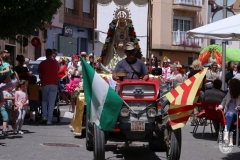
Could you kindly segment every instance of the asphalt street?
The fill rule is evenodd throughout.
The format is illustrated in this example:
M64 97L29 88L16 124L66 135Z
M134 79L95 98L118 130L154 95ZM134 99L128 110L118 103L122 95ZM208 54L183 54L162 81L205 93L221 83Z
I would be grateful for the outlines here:
M27 119L23 127L24 135L13 135L10 131L10 135L7 137L0 135L0 160L93 160L93 152L87 151L85 147L85 142L84 135L80 137L74 137L68 126L70 122L71 114L68 112L69 106L61 106L61 114L62 118L60 123L56 123L55 118L52 125L47 126L41 125L38 123L32 124L30 125ZM187 124L187 126L182 129L182 145L181 160L240 160L240 148L234 146L233 151L227 155L220 152L216 138L211 135L209 125L206 129L203 139L201 134L203 127L199 127L197 134L193 136L191 132L194 127ZM165 160L166 156L165 152L153 152L149 150L147 143L133 142L129 147L125 147L124 143L108 142L106 146L106 160Z

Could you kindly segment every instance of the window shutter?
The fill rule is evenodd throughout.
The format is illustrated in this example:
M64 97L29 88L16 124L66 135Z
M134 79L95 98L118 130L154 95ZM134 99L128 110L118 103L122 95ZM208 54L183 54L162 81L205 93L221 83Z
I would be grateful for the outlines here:
M88 13L90 13L90 0L83 0L83 12Z
M73 9L74 9L74 0L66 0L66 8Z

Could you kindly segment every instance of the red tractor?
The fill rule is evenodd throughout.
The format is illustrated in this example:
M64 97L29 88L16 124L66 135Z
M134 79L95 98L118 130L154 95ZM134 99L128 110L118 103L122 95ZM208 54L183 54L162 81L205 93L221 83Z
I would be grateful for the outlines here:
M86 126L86 146L87 150L94 150L94 160L101 160L105 159L105 145L109 139L109 141L121 141L126 143L134 141L148 142L150 149L156 151L166 151L166 155L168 160L179 160L181 152L181 129L173 130L172 129L169 123L168 113L169 103L167 99L163 96L168 92L167 87L168 83L163 83L160 85L158 78L151 78L147 81L131 79L126 79L119 82L116 88L116 92L120 95L125 102L123 104L117 122L113 131L111 132L106 132L99 129L96 125L91 123L92 122L87 121Z

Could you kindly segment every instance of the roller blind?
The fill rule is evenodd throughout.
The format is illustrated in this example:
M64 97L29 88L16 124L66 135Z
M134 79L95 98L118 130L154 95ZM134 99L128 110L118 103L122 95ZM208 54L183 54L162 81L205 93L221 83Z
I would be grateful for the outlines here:
M66 3L65 7L66 5L66 8L73 9L74 9L74 0L67 0L65 1Z
M90 13L90 0L83 0L83 12L88 13Z

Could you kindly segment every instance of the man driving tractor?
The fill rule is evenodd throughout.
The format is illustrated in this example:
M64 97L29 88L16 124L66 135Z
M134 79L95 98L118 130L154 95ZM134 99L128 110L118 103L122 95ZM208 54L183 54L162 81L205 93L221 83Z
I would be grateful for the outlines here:
M119 77L115 74L118 72L125 72L127 73L126 77L123 78L126 79L142 79L146 81L149 79L148 70L146 66L143 61L137 58L136 55L134 44L133 42L128 42L126 45L125 49L125 53L127 57L124 59L118 62L113 72L112 78L115 80L119 80Z

